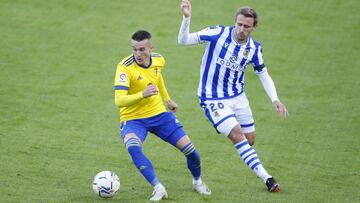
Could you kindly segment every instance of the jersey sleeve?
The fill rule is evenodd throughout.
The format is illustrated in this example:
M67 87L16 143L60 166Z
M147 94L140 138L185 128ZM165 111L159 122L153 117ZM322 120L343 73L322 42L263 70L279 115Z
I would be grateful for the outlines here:
M160 93L161 96L164 101L168 102L170 101L170 97L166 88L165 85L164 78L163 80L162 73L159 77L159 81L158 86Z
M127 90L118 90L116 91L115 92L115 105L119 107L126 107L130 106L139 102L143 99L143 93L142 91L135 94L129 95Z
M251 61L251 63L253 67L256 74L259 74L266 70L266 66L265 66L262 53L262 49L260 45L259 45L255 51L255 52Z
M276 90L275 85L272 79L265 68L264 71L258 74L260 80L262 84L265 91L272 102L277 101L279 101L279 99L277 95L277 91Z
M163 100L167 102L170 101L170 98L167 90L165 84L162 74L163 70L164 70L166 61L164 57L160 55L161 57L159 59L159 77L157 85L159 89L159 92Z
M129 88L130 82L129 77L130 79L130 76L127 70L123 65L119 64L116 71L114 83L114 90L128 90Z
M178 39L178 43L184 45L189 45L198 44L211 41L215 38L213 37L216 36L222 32L223 27L219 26L212 27L208 27L200 31L192 33L190 33L190 17L187 17L183 16L183 19L179 30Z
M196 34L198 37L199 43L209 42L212 41L217 38L222 31L223 31L224 27L217 25L219 26L209 27L208 27L200 31L196 32Z
M143 96L142 91L138 92L139 93L129 95L128 92L130 84L130 76L126 68L120 64L119 64L116 72L114 84L115 96L115 105L119 107L125 107L130 106L139 102L143 99Z

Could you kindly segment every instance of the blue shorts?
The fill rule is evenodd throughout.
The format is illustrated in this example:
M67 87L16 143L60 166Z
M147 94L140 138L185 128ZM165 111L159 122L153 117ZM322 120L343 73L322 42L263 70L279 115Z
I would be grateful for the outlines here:
M153 133L163 140L175 146L178 141L186 134L182 127L181 123L176 119L175 115L171 112L165 112L155 116L147 118L130 120L122 122L120 126L121 136L124 140L125 135L132 133L136 134L139 139L143 142L145 141L148 132Z

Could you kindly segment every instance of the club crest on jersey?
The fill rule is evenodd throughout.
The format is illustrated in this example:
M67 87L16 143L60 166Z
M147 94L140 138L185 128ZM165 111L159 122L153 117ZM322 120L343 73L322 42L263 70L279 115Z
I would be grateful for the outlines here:
M243 54L246 58L249 54L249 50L247 49L245 49Z
M121 72L119 76L119 80L118 78L119 83L123 84L127 83L128 80L126 74L123 72Z

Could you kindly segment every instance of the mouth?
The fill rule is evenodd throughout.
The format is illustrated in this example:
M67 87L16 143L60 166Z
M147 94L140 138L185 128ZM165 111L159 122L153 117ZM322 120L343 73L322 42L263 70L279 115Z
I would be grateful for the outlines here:
M136 57L136 60L140 65L143 61L144 60L140 57Z

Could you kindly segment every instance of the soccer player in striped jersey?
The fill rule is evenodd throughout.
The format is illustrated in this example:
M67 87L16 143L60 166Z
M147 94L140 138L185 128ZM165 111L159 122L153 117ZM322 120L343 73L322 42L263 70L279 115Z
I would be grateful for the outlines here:
M201 175L200 157L198 152L195 148L190 139L173 113L177 111L177 105L169 96L162 76L162 72L165 64L165 59L159 54L152 52L151 34L143 30L139 30L132 35L131 45L133 52L130 56L126 57L118 64L115 77L115 82L114 86L115 92L115 104L119 107L121 124L120 123L121 136L134 164L144 177L155 188L149 201L159 201L164 198L168 197L165 187L161 184L156 175L151 162L145 155L142 150L142 145L146 138L148 132L151 132L166 142L179 149L186 157L188 169L190 170L193 179L192 186L195 191L201 194L210 195L211 192L206 184L202 182ZM171 111L168 112L165 107L163 101ZM164 156L159 151L158 156Z
M286 107L280 101L277 95L274 83L268 73L262 57L262 49L260 44L252 38L251 32L255 31L258 21L258 16L254 9L247 7L239 8L235 14L235 26L219 26L209 27L205 29L194 33L190 33L191 4L189 0L182 0L181 7L183 18L178 37L179 44L188 45L205 43L206 45L200 68L200 80L198 88L198 96L200 101L200 105L204 110L206 116L216 129L216 130L229 138L234 145L242 160L261 178L268 188L269 192L276 192L280 191L280 186L271 175L269 175L261 163L256 152L252 146L255 141L255 130L253 116L250 108L249 103L244 91L245 71L248 64L252 65L273 105L276 110L283 119L288 115Z

